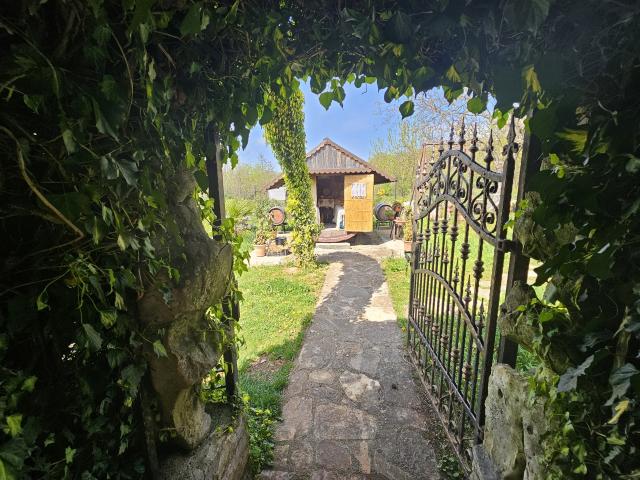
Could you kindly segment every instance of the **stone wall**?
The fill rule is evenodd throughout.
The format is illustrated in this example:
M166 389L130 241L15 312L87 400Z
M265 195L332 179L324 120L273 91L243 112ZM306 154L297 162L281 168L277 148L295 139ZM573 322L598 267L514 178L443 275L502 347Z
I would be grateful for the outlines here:
M246 418L241 414L232 417L230 409L211 416L225 421L212 430L207 437L199 446L185 454L174 454L164 460L160 466L160 480L239 480L245 478L249 451L249 441Z
M538 480L544 478L541 442L542 436L549 430L551 421L545 414L544 402L542 398L530 397L527 379L508 365L498 364L493 367L489 383L488 395L485 406L486 418L483 444L474 447L471 480Z

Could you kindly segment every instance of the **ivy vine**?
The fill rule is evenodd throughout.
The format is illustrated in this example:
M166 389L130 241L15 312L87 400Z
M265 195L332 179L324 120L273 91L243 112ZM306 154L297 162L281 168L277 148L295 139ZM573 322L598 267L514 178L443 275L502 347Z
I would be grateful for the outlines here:
M320 227L316 220L315 209L312 196L312 186L308 168L306 162L306 137L304 129L304 98L300 90L296 90L288 96L272 95L274 114L270 122L265 125L265 134L283 170L285 183L287 190L287 207L291 220L292 234L291 249L298 263L302 265L309 265L315 262L314 250L317 237L320 231Z

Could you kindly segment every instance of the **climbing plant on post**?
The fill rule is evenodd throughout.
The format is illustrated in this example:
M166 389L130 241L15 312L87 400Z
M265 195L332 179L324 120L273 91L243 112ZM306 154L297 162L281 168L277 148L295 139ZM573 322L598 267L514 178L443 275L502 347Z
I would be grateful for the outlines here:
M285 183L287 190L287 209L291 218L291 225L293 229L291 249L299 265L307 265L314 262L314 244L319 231L319 226L316 221L311 190L311 182L307 165L305 148L306 138L304 129L303 94L297 89L287 98L274 93L271 94L274 110L273 118L265 127L266 137L283 171Z

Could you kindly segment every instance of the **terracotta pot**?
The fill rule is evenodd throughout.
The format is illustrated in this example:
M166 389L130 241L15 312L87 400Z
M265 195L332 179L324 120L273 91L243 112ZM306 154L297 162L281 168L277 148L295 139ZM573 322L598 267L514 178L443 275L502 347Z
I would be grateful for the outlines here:
M262 245L255 245L255 252L257 257L262 257L266 256L266 245L264 244L260 244Z
M411 252L412 250L412 241L404 241L404 252Z

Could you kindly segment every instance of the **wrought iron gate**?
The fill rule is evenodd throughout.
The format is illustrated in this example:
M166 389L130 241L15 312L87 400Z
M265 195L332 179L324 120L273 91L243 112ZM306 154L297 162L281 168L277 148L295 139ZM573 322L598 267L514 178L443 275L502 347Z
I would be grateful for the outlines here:
M447 150L442 140L429 165L424 155L418 170L412 205L414 209L414 236L412 260L408 339L411 352L451 441L464 465L469 467L471 446L481 441L485 401L489 375L495 357L496 321L500 299L505 255L511 244L506 237L505 224L509 216L515 161L518 146L515 142L515 125L512 117L507 140L500 159L494 156L494 140L491 133L484 149L480 152L476 124L466 150L464 118L461 124L458 140L454 142L454 129L452 125Z

